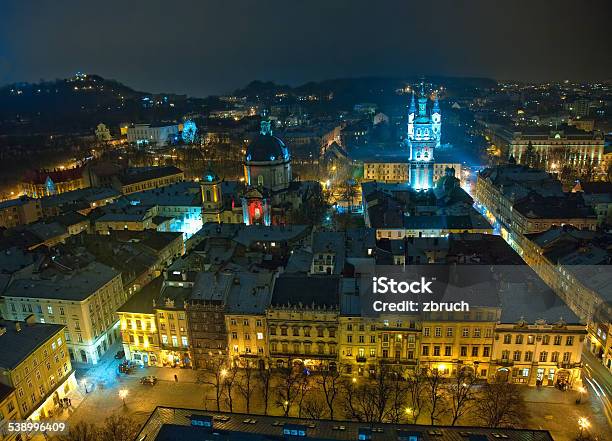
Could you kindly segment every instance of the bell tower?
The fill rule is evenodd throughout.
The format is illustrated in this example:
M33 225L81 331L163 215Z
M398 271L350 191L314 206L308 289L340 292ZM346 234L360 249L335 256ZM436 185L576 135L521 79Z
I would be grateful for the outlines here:
M415 98L414 93L411 102L408 120L408 129L407 144L409 151L409 182L411 187L416 190L427 190L433 187L434 165L434 150L440 144L440 139L439 135L441 126L439 104L436 97L430 114L428 114L428 100L424 90L423 84L421 84L421 90L417 99L418 105L415 107Z
M202 223L215 222L219 223L221 220L221 214L223 211L223 198L221 185L222 181L213 171L206 171L200 181L202 200Z

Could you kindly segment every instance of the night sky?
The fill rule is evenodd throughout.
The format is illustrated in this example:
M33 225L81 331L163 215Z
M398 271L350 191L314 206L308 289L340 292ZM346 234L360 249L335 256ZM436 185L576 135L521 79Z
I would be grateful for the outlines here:
M413 74L487 76L499 79L542 80L578 80L609 79L612 75L611 1L522 0L434 1L335 0L309 1L218 1L104 0L96 1L50 0L46 1L0 0L0 84L18 81L63 78L80 71L115 79L139 90L151 92L173 92L199 96L229 92L256 79L296 85L312 80L373 75L400 77Z

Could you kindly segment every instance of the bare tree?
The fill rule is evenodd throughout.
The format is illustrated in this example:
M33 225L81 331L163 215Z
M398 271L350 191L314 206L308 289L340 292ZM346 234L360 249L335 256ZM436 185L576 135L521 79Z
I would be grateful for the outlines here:
M427 373L425 384L425 388L430 419L430 424L435 425L436 421L445 413L444 403L443 384L444 380L439 370L437 369L429 369Z
M485 426L490 427L519 427L526 414L524 400L519 388L514 383L500 382L495 382L484 385L476 403L475 409L478 417Z
M298 418L302 418L302 408L304 400L308 394L311 388L311 379L309 374L300 374L298 384L297 402L298 408Z
M238 391L245 401L246 413L250 413L250 407L251 399L255 386L255 377L254 379L255 372L251 363L248 359L243 367L242 373L237 384Z
M374 382L363 379L357 381L349 380L343 382L346 398L345 403L345 412L349 418L355 419L361 422L372 422L379 423L383 421L387 415L390 395L391 391L387 368L383 365Z
M276 389L277 394L276 406L283 408L284 414L285 417L289 415L291 407L295 400L299 390L299 386L302 374L291 366L280 368L280 377L279 384Z
M61 441L98 441L98 430L95 425L84 421L78 423L69 427L68 432L54 437L54 440Z
M458 371L457 375L453 379L447 386L447 390L450 403L450 409L452 417L451 424L453 426L457 423L459 419L472 409L475 403L475 386L477 379L473 372L465 368Z
M220 357L212 357L209 361L206 367L202 373L198 375L197 382L203 384L211 386L215 393L215 398L217 411L221 411L221 400L223 393L223 377L227 374L227 370L225 367L225 360Z
M325 412L325 404L320 400L315 397L309 396L306 400L304 404L304 411L307 417L312 419L319 420L324 416Z
M324 395L325 401L327 405L330 419L334 420L334 403L340 390L341 382L341 377L340 372L336 369L325 368L320 372L320 376L316 380L316 382L321 389Z
M406 413L407 395L407 388L400 371L391 371L388 379L390 387L389 408L388 408L386 420L392 423L399 424L402 418Z
M360 422L372 423L376 422L376 402L372 398L373 388L365 382L352 381L351 379L343 380L343 387L345 396L344 405L346 417L354 419Z
M105 419L98 431L98 441L130 441L134 440L139 430L139 426L130 418L119 415L111 415Z
M270 396L272 377L272 371L263 366L258 369L257 373L257 377L261 386L262 395L264 408L264 415L268 415L268 409Z
M408 377L406 382L407 396L409 403L409 412L407 412L411 423L416 424L419 416L426 404L426 399L425 395L426 391L426 376L419 370Z
M233 389L236 382L238 371L238 366L234 363L231 368L226 371L225 375L223 375L223 386L225 398L225 401L229 410L229 412L233 412Z

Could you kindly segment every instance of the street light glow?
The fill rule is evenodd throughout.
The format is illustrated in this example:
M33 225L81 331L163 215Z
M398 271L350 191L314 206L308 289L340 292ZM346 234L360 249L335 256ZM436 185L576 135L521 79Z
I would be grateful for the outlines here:
M126 389L122 389L120 390L119 391L119 397L123 400L125 401L125 399L128 395L129 391Z

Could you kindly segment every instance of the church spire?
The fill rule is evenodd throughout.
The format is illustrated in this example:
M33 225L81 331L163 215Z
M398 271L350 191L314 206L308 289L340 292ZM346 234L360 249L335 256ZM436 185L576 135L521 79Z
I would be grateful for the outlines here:
M435 95L433 107L432 112L435 113L440 113L440 108L439 104L438 95L436 92Z
M411 113L412 114L416 112L415 96L414 89L412 92L411 104L410 102L409 113Z

